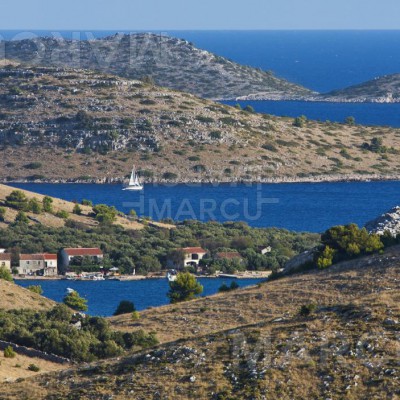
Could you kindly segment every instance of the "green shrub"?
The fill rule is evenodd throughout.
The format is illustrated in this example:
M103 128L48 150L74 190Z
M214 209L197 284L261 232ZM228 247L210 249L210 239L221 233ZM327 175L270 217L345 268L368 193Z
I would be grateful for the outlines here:
M93 207L93 211L95 215L96 220L100 222L101 224L106 225L112 224L116 219L117 215L117 211L115 207L113 206L111 207L104 204L100 204Z
M303 305L302 305L299 311L299 314L302 316L308 316L315 312L317 308L316 304L310 303L311 304Z
M32 363L32 364L29 365L28 368L29 371L38 372L40 371L40 369L37 365Z
M39 285L31 285L27 287L28 290L34 293L36 293L41 295L43 294L43 290L41 286Z
M51 197L47 196L45 196L42 201L43 209L44 212L51 213L53 212L52 206L53 202L53 199Z
M24 168L29 169L38 169L42 167L42 163L40 162L34 162L24 165Z
M135 311L133 311L131 315L132 320L135 321L139 320L140 319L140 315L139 312Z
M80 206L78 205L80 204L75 204L74 208L73 209L73 213L77 215L81 215L82 214L82 210Z
M92 201L84 199L81 201L82 206L83 205L92 207L93 205Z
M203 291L203 286L196 280L195 276L187 272L183 272L178 274L176 280L169 283L170 289L168 293L171 303L175 303L179 302L186 301L193 299L198 295L200 295Z
M177 174L171 172L167 172L163 174L162 177L165 180L176 180L178 176L177 175Z
M297 117L294 119L293 126L300 128L303 128L305 125L307 121L307 120L306 116L302 115L302 116Z
M29 223L29 219L26 214L25 212L21 211L20 210L16 216L15 221L17 223L23 224L27 224Z
M0 207L0 222L3 222L5 220L6 208L2 207Z
M56 217L64 219L68 219L69 217L69 213L67 211L63 210L59 210L55 215L56 215Z
M88 307L87 304L87 300L83 298L75 291L73 291L65 296L63 300L64 304L73 309L79 311L87 311Z
M28 203L28 199L24 193L19 190L15 190L10 193L10 195L6 196L5 201L6 206L13 208L17 210L26 211L29 209Z
M248 112L253 113L255 112L254 108L250 105L247 105L244 109L244 111Z
M135 307L133 302L126 300L121 300L116 310L113 315L116 316L118 315L132 313L136 311Z
M35 198L30 198L28 206L29 210L36 214L40 214L42 211L42 206L40 202Z
M11 282L13 282L13 278L10 271L5 267L0 267L0 279L5 280Z
M7 346L4 351L4 357L7 358L15 358L16 354L15 351L14 351L12 346Z

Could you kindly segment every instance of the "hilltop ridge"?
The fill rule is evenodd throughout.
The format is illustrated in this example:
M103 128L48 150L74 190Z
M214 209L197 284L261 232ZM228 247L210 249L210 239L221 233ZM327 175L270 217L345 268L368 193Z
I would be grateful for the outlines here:
M33 65L40 65L89 69L113 74L132 79L151 78L157 85L194 94L201 97L217 99L230 99L255 93L262 93L272 99L294 99L314 93L303 87L275 77L272 73L239 64L204 50L198 49L191 43L185 40L166 36L147 33L137 34L117 34L103 38L80 41L46 37L3 42L5 57Z

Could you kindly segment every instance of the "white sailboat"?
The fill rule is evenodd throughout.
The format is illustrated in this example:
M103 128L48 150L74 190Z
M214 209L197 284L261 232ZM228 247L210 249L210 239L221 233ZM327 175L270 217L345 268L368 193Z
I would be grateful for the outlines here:
M135 169L135 166L133 166L133 167L128 185L123 188L123 190L137 190L135 191L143 190L143 186L140 181Z

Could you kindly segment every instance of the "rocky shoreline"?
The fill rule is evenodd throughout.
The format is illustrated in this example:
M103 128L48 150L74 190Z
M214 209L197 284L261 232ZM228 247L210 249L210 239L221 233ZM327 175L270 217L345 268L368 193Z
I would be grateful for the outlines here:
M324 94L319 94L311 96L290 96L274 95L254 94L244 96L240 96L232 99L218 99L218 101L293 101L329 103L367 103L390 104L400 103L400 98L396 97L392 97L389 93L387 96L381 96L377 97L371 96L360 96L354 97L332 96Z
M389 175L375 174L348 174L344 175L324 175L300 177L287 176L277 177L272 177L267 179L245 180L239 178L226 180L208 179L198 179L196 180L190 179L169 180L163 179L142 180L146 184L174 185L185 184L248 184L270 184L293 183L312 183L357 182L384 181L400 181L400 174ZM124 184L124 178L118 177L105 177L107 178L79 179L39 179L35 180L23 179L14 180L0 179L0 183L6 185L18 183L53 184Z

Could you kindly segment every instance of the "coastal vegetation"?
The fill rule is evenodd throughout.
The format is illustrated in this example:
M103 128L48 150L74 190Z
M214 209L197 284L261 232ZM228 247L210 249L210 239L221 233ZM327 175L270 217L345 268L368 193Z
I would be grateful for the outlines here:
M298 233L276 228L252 228L241 222L228 222L224 223L210 222L204 223L192 220L177 223L175 230L149 226L140 230L126 230L120 226L103 224L96 226L86 226L71 220L67 222L65 227L55 228L42 225L12 224L0 230L0 247L8 249L13 255L20 252L31 253L56 253L63 247L99 247L107 256L102 265L118 267L122 274L132 274L135 269L137 274L146 274L159 271L166 266L168 257L175 249L190 246L201 246L209 251L211 258L204 260L210 274L218 269L228 273L235 269L266 270L275 270L281 267L293 256L319 244L320 235L311 233ZM221 251L238 251L246 262L238 263L234 260L215 260L212 256ZM83 264L71 267L83 270L85 265L92 271L98 269L101 265ZM263 256L258 251L259 246L271 246L271 251Z
M78 311L88 311L87 300L81 297L77 291L71 291L73 292L67 294L63 299L63 303L72 309Z
M123 333L112 330L108 321L104 318L87 316L73 313L66 305L59 304L47 311L35 311L27 309L22 310L0 311L0 340L11 342L19 345L33 348L48 353L53 354L77 361L92 361L98 359L117 356L132 348L147 348L156 344L157 340L154 334L147 334L142 331L130 333Z

